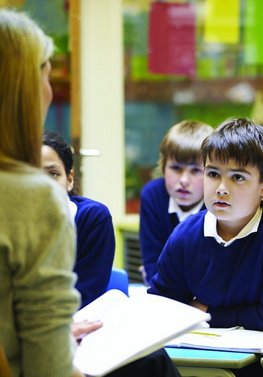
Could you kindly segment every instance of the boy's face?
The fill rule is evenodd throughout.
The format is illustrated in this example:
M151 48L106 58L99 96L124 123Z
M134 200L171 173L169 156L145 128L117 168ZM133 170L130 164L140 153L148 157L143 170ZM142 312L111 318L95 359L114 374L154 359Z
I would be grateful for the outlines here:
M254 215L260 204L263 193L263 183L260 183L260 175L257 167L249 165L242 167L238 166L235 160L229 160L226 164L216 160L211 160L207 159L204 172L204 199L207 209L217 217L219 226L224 226L228 228L232 228L234 234L236 229L236 234L247 224Z
M72 171L67 175L66 172L65 167L62 161L54 149L46 145L42 145L41 150L41 157L42 169L55 180L57 181L59 185L65 189L66 191L70 191L73 187L74 181L74 175Z
M165 166L164 173L165 183L167 191L177 204L183 211L187 211L191 209L203 199L203 168L201 164L192 165L179 163L175 160L168 159Z

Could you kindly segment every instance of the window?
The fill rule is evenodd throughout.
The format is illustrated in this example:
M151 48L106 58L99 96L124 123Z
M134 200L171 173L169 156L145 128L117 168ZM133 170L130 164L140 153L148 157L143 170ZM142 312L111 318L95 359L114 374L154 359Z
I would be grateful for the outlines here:
M166 131L174 124L186 118L194 118L215 126L229 116L241 116L252 117L259 121L263 120L260 111L262 99L263 40L260 29L260 15L263 10L263 4L261 0L244 1L240 0L229 0L226 7L223 1L209 0L175 1L123 0L124 55L125 73L125 136L126 180L126 213L137 213L139 208L139 194L142 187L152 176L159 154L159 145ZM156 48L154 55L150 47ZM168 58L161 58L165 52ZM188 60L182 59L188 56Z

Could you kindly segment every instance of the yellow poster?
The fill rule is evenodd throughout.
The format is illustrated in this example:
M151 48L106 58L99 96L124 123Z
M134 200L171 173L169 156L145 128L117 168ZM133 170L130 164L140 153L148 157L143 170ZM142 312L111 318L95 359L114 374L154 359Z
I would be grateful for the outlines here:
M245 3L244 14L245 14L244 21L244 53L245 63L252 65L263 64L263 49L262 28L262 24L263 4L262 0L251 0Z
M25 0L0 0L0 7L14 7L18 8L24 6L25 4Z
M235 44L239 42L240 30L240 0L229 0L225 1L219 0L206 0L204 6L204 41L210 43L214 43Z

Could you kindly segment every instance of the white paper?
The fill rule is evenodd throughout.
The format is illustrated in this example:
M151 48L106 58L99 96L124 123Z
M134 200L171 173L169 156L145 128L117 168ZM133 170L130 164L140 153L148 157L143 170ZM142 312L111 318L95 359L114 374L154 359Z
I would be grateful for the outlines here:
M118 290L110 290L74 315L74 322L85 320L101 320L103 323L103 327L84 337L75 354L74 363L76 367L89 376L102 376L123 365L157 350L161 348L170 340L196 327L201 323L210 319L210 315L190 306L181 303L164 297L150 294L128 297L122 292Z
M263 353L263 331L246 330L238 327L233 328L207 328L209 329L200 328L185 334L170 341L165 345L169 346L186 347L205 349L217 349L231 351L248 352L259 353Z

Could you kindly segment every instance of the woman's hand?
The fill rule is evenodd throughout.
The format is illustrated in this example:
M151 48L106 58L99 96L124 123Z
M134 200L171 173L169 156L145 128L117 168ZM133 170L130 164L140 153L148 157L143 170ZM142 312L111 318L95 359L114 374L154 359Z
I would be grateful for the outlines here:
M189 303L189 305L194 307L205 312L206 312L208 308L209 307L205 305L198 301L198 300L195 299L193 300Z
M71 328L72 332L73 335L76 340L81 340L82 337L102 327L103 323L100 321L90 321L86 320L86 321L79 322L77 323L73 323Z

